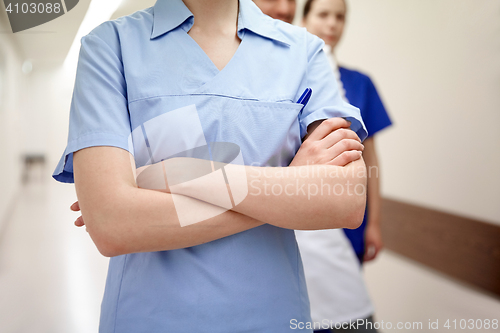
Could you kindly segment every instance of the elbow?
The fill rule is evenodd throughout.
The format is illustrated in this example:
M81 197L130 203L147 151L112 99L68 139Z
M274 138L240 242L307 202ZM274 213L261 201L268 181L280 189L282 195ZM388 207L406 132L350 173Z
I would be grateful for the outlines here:
M92 239L97 248L101 255L105 257L113 257L121 255L128 253L122 244L114 240L112 236L106 233L96 234L93 235L91 234Z
M362 223L364 218L366 206L366 196L359 196L356 200L356 201L353 205L353 207L350 212L347 216L347 218L344 222L345 227L343 228L352 229L356 229L361 226Z
M362 223L364 218L367 200L367 177L365 164L362 158L350 164L350 168L352 169L346 181L347 187L346 195L344 198L347 200L344 202L346 209L343 222L344 228L351 229L357 229ZM352 184L352 191L349 190L350 184Z
M122 197L118 197L110 194L106 199L87 201L82 200L80 204L82 216L85 222L87 231L98 251L105 257L112 257L130 253L130 236L131 238L130 228L126 228L126 221L127 215L123 213L124 209L122 203L127 203Z
M98 231L92 231L88 230L91 237L100 254L106 257L112 257L117 256L123 254L119 247L107 234L101 231L97 232Z
M114 257L128 253L124 247L123 242L120 242L120 236L110 219L106 219L106 221L88 221L91 222L87 224L87 230L91 238L100 254L106 257Z
M366 181L358 179L358 183L356 186L364 190L360 192L355 192L353 196L349 198L349 202L351 209L349 209L347 215L347 219L345 223L347 229L355 229L361 226L364 218L366 208L367 198L367 190Z
M366 195L356 195L353 194L349 196L345 195L336 205L333 201L325 205L328 209L324 210L324 213L314 213L312 218L308 219L308 223L307 228L299 228L305 230L335 229L337 228L356 229L362 224L366 207ZM296 224L300 223L298 220Z
M350 229L356 229L362 224L365 213L367 198L367 189L366 168L362 158L341 171L345 174L345 178L339 182L337 177L328 178L332 180L327 189L331 189L331 196L321 206L322 208L309 213L312 218L309 218L308 224L306 230L343 228ZM299 213L296 217L303 218Z
M100 254L104 256L109 258L121 255L117 249L112 246L105 244L99 244L99 246L96 242L96 246Z

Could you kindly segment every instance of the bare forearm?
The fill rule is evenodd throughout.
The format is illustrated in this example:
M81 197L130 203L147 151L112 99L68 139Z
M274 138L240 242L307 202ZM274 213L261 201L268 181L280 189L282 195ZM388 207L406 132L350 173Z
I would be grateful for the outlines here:
M268 177L263 173L259 175L250 176L250 191L246 199L239 205L234 208L235 211L283 228L309 230L348 227L354 226L359 218L359 208L364 204L366 180L363 175L357 176L364 167L363 159L361 159L345 167L325 165L313 165L287 168L284 177L281 168L269 168L265 171L271 171L272 177Z
M101 211L94 218L100 222L94 223L93 228L88 228L91 236L101 252L109 257L127 253L161 251L184 248L209 242L259 226L263 223L241 214L232 211L228 211L209 219L189 226L181 227L175 210L172 194L136 188L130 188L119 191L119 196L113 205L106 205L107 209ZM193 209L201 209L209 204L193 199L187 199L192 201ZM86 221L92 222L90 217L85 216L86 210L82 206L82 213Z
M364 209L366 194L366 171L364 161L360 159L343 167L328 165L316 165L285 167L284 168L231 166L233 168L245 168L246 179L239 184L230 188L234 191L248 187L248 194L245 199L234 207L225 207L234 211L261 221L280 227L292 229L321 229L346 227L350 228L357 227L361 222ZM209 180L183 184L175 188L176 193L202 200L209 200L214 204L219 201L213 189L217 186Z

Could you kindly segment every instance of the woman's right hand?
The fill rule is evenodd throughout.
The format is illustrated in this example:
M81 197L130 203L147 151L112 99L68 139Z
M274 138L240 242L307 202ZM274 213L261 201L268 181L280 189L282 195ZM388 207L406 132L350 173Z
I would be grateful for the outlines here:
M294 158L289 166L296 166L322 164L327 165L344 166L361 158L364 147L356 133L349 128L351 123L343 118L338 117L327 119L321 122L315 122L308 127L309 132Z

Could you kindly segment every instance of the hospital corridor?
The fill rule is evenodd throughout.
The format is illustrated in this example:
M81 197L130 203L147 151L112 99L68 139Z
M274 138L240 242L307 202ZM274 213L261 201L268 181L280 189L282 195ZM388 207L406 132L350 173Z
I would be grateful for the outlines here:
M22 1L7 0L0 4L0 333L73 333L194 332L275 332L500 332L500 2L496 0L233 0L224 0L238 9L236 35L242 42L224 69L218 67L186 32L195 24L199 0L122 0L30 1L44 7L44 15L22 18ZM304 143L325 128L310 125L330 117L349 124L338 130L363 139L363 150L350 164L364 158L366 206L364 221L351 228L286 228L263 220L275 212L303 214L298 205L261 211L284 179L277 181L251 214L256 179L274 181L266 172L307 168L295 163ZM164 195L181 224L168 230L179 235L176 247L152 251L129 251L105 257L95 232L99 214L91 215L89 188L110 191L108 186L125 174L112 170L107 183L90 185L73 175L73 168L107 181L99 172L114 160L76 153L105 145L117 160L128 146L136 183L133 190ZM209 155L210 165L181 185L169 178L168 158L158 157L157 137L183 146L164 154L179 159ZM338 45L315 31L328 12L341 9L343 35ZM265 171L256 177L249 176L244 199L238 201L233 170L250 165L250 157ZM208 215L183 225L180 205L191 201L208 205ZM254 226L214 232L219 224L202 224L230 214ZM215 142L233 139L238 148L231 162L217 160ZM176 201L176 191L203 178L221 180L206 193L196 190L177 193L184 201ZM290 24L271 19L271 5L291 6ZM76 180L90 223L74 226L82 212L69 209L77 201ZM301 79L297 73L318 71L321 66L330 82L317 78ZM332 193L354 206L355 185L351 192ZM229 206L210 202L222 187ZM304 196L303 206L319 202L317 190ZM156 164L164 166L151 180L140 182ZM48 15L48 2L61 3L61 13ZM188 240L197 226L204 231L194 246ZM202 143L188 144L195 130L201 131ZM316 51L300 51L302 35ZM116 229L117 240L134 226L124 222L123 230ZM361 86L368 92L365 100L352 92ZM182 61L193 55L200 60L182 68ZM149 249L159 243L154 239L135 248ZM183 113L189 122L185 133L179 128L188 121L173 117ZM164 54L146 54L164 44ZM308 174L305 187L308 192L315 177ZM311 110L326 101L336 105ZM106 136L106 126L120 135ZM318 63L299 62L299 55ZM294 70L278 72L284 63ZM167 229L153 224L159 234ZM95 158L85 162L73 156ZM286 81L292 88L275 86ZM108 199L97 191L94 198ZM325 87L337 89L330 96ZM209 70L195 72L206 64ZM211 75L211 82L199 83ZM361 224L360 236L353 236Z

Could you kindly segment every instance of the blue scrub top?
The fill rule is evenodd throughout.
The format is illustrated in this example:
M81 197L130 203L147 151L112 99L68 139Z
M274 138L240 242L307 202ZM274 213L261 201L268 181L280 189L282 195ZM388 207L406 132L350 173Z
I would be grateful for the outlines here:
M359 108L364 122L368 131L368 137L372 136L383 129L391 125L392 123L372 81L368 76L357 71L351 70L343 67L339 67L340 77L343 86L345 90L346 97L349 103ZM362 224L356 229L344 229L345 234L350 241L355 251L358 258L361 263L365 250L365 243L364 236L367 220L367 212L369 207L367 207Z
M73 183L72 154L77 150L93 146L111 146L124 149L133 154L138 166L142 163L131 141L131 133L149 120L182 107L195 104L206 142L232 142L239 146L246 165L288 166L300 145L308 125L316 120L334 117L347 117L352 123L352 128L363 140L367 134L358 109L344 102L340 96L333 72L323 51L323 42L305 30L265 16L251 0L240 0L238 23L239 48L224 69L219 71L199 46L187 33L193 25L193 15L181 0L159 0L154 7L102 24L82 39L77 75L71 106L68 145L52 177L59 181ZM101 311L100 332L232 332L292 332L290 321L310 322L310 311L302 265L293 230L264 225L259 227L205 244L178 250L129 254L111 258ZM313 89L312 97L304 110L295 102L307 86ZM165 124L163 135L177 136L179 130Z

